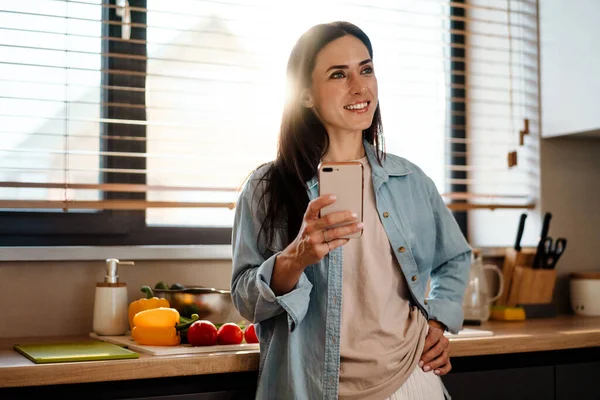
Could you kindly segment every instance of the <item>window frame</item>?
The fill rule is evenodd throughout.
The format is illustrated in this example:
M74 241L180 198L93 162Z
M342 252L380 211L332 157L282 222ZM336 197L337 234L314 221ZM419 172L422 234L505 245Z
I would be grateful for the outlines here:
M467 139L467 122L466 112L467 108L467 92L466 87L467 77L466 58L465 39L464 33L450 33L450 80L450 95L449 105L450 125L449 130L451 139ZM452 3L462 4L463 8L450 4L450 31L466 32L465 13L465 0L456 0ZM458 143L453 142L449 143L450 151L449 164L453 166L467 166L467 146L466 142ZM469 240L468 231L468 211L453 211L452 213L466 239ZM463 184L449 183L447 187L450 193L466 193L468 189L467 185ZM450 179L467 179L467 170L450 170ZM452 203L466 203L466 200L452 200ZM461 84L462 88L457 88L453 86ZM456 115L452 112L459 112L463 115ZM457 57L464 61L456 61ZM451 17L461 17L455 20ZM460 99L464 101L454 101Z

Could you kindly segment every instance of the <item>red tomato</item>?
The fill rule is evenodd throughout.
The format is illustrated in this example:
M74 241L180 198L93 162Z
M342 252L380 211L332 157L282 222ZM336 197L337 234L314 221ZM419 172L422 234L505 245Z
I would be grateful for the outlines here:
M217 329L215 325L211 322L206 320L198 320L193 323L188 329L187 338L189 343L193 346L208 346L217 344Z
M244 333L244 337L246 341L246 343L259 343L259 341L257 337L254 324L250 324L245 328Z
M222 345L241 344L243 340L244 336L242 329L238 325L234 323L225 323L218 329L217 336L217 340L218 344Z

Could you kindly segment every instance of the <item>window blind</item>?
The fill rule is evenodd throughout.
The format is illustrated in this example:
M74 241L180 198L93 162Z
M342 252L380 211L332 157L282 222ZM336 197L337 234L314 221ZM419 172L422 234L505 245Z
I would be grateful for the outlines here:
M245 177L259 164L274 159L285 85L285 64L296 38L313 24L344 19L361 26L373 41L375 70L378 77L386 150L411 160L429 174L453 211L521 210L535 208L538 180L538 113L537 12L535 0L483 1L403 0L282 2L278 1L210 0L32 0L25 2L0 1L0 208L9 211L81 212L85 210L145 210L148 225L231 226L235 201Z
M513 246L520 214L537 208L539 195L539 116L538 17L536 1L501 1L469 0L467 36L466 133L466 193L456 193L451 196L465 196L468 200L468 231L473 246ZM523 244L537 243L536 230L530 229L524 237ZM528 225L533 228L537 221L537 217L529 219ZM500 208L492 208L495 202L502 204ZM478 194L478 198L468 198L473 194Z

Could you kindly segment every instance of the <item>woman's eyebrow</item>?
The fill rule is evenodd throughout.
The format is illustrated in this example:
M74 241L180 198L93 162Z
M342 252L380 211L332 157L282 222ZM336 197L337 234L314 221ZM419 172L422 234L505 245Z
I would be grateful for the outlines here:
M325 71L328 72L334 69L347 69L350 67L347 65L334 65L330 67ZM369 63L373 61L369 58L364 60L359 63L359 66L361 66Z

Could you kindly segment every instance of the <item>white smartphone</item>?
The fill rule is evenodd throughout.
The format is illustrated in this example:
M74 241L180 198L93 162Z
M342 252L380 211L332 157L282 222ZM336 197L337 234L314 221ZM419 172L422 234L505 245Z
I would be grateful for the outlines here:
M357 219L353 222L347 222L334 225L335 227L363 221L363 195L364 177L363 165L358 161L350 161L346 162L323 162L318 166L319 195L331 194L337 197L336 201L332 204L321 209L321 217L333 212L342 211L350 211L357 214ZM363 230L343 237L348 239L361 237Z

